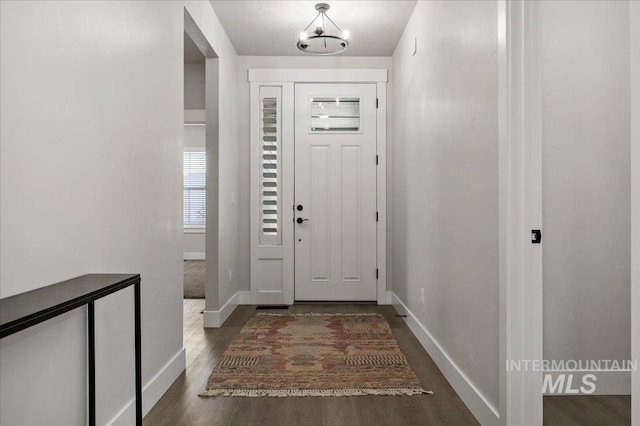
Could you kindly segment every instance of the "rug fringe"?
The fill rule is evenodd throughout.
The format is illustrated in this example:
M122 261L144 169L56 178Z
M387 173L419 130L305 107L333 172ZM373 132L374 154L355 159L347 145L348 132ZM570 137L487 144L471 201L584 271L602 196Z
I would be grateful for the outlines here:
M421 388L386 388L382 389L370 388L358 388L354 389L210 389L198 395L202 397L229 396L256 397L315 397L348 396L379 395L389 396L410 395L433 394L433 391L427 391Z
M385 318L381 314L377 313L299 313L295 314L289 313L283 314L279 313L263 312L258 312L255 316L376 316Z

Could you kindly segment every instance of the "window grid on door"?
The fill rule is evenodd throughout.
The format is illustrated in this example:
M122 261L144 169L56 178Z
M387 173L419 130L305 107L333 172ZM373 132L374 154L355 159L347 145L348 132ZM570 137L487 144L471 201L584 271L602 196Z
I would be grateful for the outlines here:
M260 94L260 215L260 225L259 244L264 245L282 245L281 220L282 207L281 202L281 124L280 120L281 114L281 87L260 87Z

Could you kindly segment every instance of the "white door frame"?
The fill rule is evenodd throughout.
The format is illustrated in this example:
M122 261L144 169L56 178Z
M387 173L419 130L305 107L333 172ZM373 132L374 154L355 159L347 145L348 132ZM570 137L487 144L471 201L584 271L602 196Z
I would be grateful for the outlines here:
M640 2L630 1L630 43L631 108L630 112L631 116L631 310L632 322L631 326L632 336L632 360L640 360L640 80L638 76L640 72ZM640 425L640 371L632 371L632 425L636 426Z
M500 334L502 340L500 360L504 367L507 360L543 360L542 245L531 245L528 239L529 229L542 229L541 119L540 42L540 0L498 0L500 29L499 45L500 95L500 174L501 196L500 240L501 254L500 305L501 309ZM630 1L631 149L631 322L632 360L640 360L640 80L637 76L640 72L640 3ZM543 414L541 385L543 374L539 372L508 372L503 367L501 371L500 406L501 423L508 425L542 425ZM632 425L640 426L640 371L632 371Z
M531 229L542 229L541 170L541 111L539 37L539 0L498 0L499 26L499 186L500 202L499 210L500 248L499 284L500 328L500 424L542 426L542 373L538 371L508 371L507 362L511 360L543 360L542 266L542 246L531 244Z
M377 291L377 304L389 304L391 299L387 290L387 252L386 248L387 212L387 187L386 183L387 167L387 89L388 73L386 69L250 69L247 74L250 86L251 136L250 140L251 170L250 182L251 234L251 290L246 297L241 298L241 303L262 304L292 304L294 300L294 254L293 227L294 177L293 158L294 136L294 111L293 100L295 83L375 83L378 97L376 149L379 161L376 174L377 210L379 214L379 220L377 224L377 266L378 270ZM257 117L259 100L259 91L261 86L277 86L282 88L282 114L283 180L282 186L283 214L283 240L281 249L258 245L259 203L259 117ZM282 260L282 289L265 291L261 289L260 260L278 255Z

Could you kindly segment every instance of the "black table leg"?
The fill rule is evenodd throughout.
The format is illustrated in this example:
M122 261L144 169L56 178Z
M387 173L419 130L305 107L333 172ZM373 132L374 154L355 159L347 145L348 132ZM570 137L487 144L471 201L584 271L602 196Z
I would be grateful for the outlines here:
M140 304L141 306L140 282L138 282L134 285L135 299L135 365L136 399L136 426L142 426L142 369L141 364L142 360L141 347L141 311Z
M91 426L96 426L96 414L95 381L95 319L94 302L92 301L87 304L88 310L88 358L88 424Z

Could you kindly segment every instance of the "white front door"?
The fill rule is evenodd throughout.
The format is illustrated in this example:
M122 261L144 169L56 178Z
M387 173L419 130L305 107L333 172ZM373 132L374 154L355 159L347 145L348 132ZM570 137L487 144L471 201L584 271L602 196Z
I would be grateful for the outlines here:
M295 89L295 273L295 301L376 301L376 293L376 84L296 84Z

